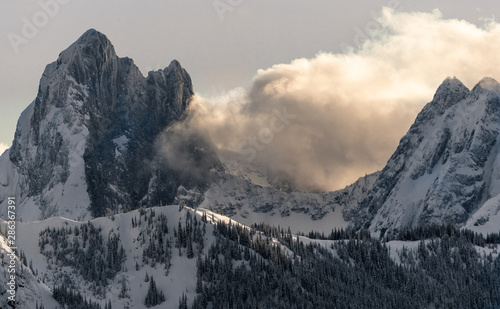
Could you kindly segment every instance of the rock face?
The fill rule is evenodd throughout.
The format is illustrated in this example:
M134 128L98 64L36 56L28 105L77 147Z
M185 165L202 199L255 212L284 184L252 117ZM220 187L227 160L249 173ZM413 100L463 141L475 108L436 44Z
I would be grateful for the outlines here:
M382 171L373 188L357 209L351 226L355 228L368 228L376 234L382 235L406 226L413 226L421 224L449 222L462 225L487 201L500 193L500 151L498 138L500 130L500 86L495 80L488 78L483 79L470 91L457 79L447 78L438 89L432 101L425 106L408 132L401 140L399 146Z
M105 215L108 210L119 210L172 202L179 184L200 185L178 171L167 166L155 147L155 142L167 127L177 121L181 120L193 94L191 78L175 59L165 70L150 72L145 78L130 58L118 58L111 42L102 34L92 29L84 34L73 44L59 55L57 61L47 66L41 79L37 98L20 116L12 148L0 159L0 163L5 169L0 178L2 196L19 196L19 215L28 220L60 215L76 219ZM196 141L186 141L184 156L193 156L194 163L201 153L214 165L219 161L207 147L192 147Z

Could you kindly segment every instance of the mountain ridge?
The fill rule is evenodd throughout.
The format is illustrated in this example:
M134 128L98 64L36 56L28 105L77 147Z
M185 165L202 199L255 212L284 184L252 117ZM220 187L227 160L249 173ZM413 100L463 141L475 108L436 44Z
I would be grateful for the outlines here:
M90 29L60 54L57 60L47 66L41 78L37 96L20 117L12 147L0 157L0 165L4 171L0 177L0 209L6 209L6 196L19 196L19 217L31 221L58 215L80 220L143 207L168 204L182 204L219 211L249 224L259 220L269 223L295 224L305 218L304 224L321 228L325 231L332 227L367 228L376 235L394 232L403 227L444 221L461 225L472 225L469 221L487 201L489 211L484 210L474 223L485 222L494 211L492 199L500 194L500 165L498 136L500 131L500 86L493 78L484 78L470 90L455 77L447 77L438 88L432 100L423 108L382 171L359 180L345 189L321 194L279 191L266 173L256 166L237 166L234 154L220 152L202 137L176 130L176 125L183 125L194 90L190 76L177 60L172 60L166 68L143 75L131 59L118 57L112 44L103 33Z
M438 89L432 101L424 107L407 133L401 140L397 149L391 157L367 197L360 205L358 215L351 226L357 228L368 228L376 234L390 233L402 227L431 223L446 222L464 225L488 198L488 192L497 185L491 181L493 175L498 178L497 172L491 172L499 163L496 158L498 151L498 134L500 130L500 111L499 84L493 78L483 78L470 92L459 80L447 78Z

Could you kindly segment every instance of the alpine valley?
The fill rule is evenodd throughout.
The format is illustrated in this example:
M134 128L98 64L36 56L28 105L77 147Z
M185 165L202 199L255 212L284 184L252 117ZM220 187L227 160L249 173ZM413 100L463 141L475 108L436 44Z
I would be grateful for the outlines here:
M421 112L382 171L365 176L340 191L317 193L286 190L286 179L271 179L266 170L238 160L238 155L218 148L198 134L178 136L170 128L186 120L194 93L190 76L175 59L165 69L142 74L131 59L118 57L108 37L91 28L44 70L36 97L19 118L12 147L0 156L0 254L4 276L0 276L0 308L215 308L500 308L500 109L500 83L487 77L470 90L455 78L447 78ZM16 197L16 238L9 234L9 197ZM161 145L164 140L172 140L177 161L168 160ZM8 289L11 281L15 280L15 293Z

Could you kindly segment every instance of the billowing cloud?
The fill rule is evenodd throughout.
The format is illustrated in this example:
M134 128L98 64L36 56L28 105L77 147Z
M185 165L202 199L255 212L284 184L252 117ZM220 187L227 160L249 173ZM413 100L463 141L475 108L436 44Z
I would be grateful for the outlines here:
M382 168L425 103L429 102L440 83L448 76L456 76L470 88L484 76L500 78L500 25L489 19L481 28L462 20L445 20L437 9L430 13L403 13L384 8L375 28L371 23L368 38L359 48L345 49L343 54L319 53L314 59L298 59L288 64L279 64L265 70L259 70L249 91L238 89L216 98L203 98L198 95L192 105L188 128L199 132L208 138L219 148L239 152L243 160L262 164L274 174L288 176L299 190L334 190L351 183L359 177Z

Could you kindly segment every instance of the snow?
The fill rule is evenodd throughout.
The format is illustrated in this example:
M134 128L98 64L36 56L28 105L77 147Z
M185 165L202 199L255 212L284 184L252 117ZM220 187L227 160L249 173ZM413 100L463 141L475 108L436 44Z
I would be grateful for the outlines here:
M48 65L41 81L41 85L61 83L61 79L66 78L67 101L64 107L50 106L45 117L40 122L40 133L54 138L59 135L62 139L63 149L67 149L67 165L59 166L52 173L51 179L44 187L40 195L34 196L27 196L29 191L29 177L24 170L20 175L18 168L12 164L6 151L0 158L0 166L2 170L0 177L0 196L16 196L18 200L18 216L28 221L38 220L42 217L54 215L63 215L69 217L87 219L90 215L87 209L90 203L85 176L85 163L83 159L86 141L89 133L83 122L82 114L76 111L82 106L80 97L88 94L82 85L76 84L75 80L63 74L54 74L54 66ZM40 159L36 157L39 147L44 147L42 142L36 147L32 140L32 130L31 126L35 103L33 101L20 116L16 133L17 142L21 145L21 157L26 162L33 162ZM63 172L68 175L64 182L58 180ZM0 206L3 216L7 205L3 202ZM49 97L60 95L58 91L50 91ZM24 168L31 166L25 163Z
M159 289L165 293L167 300L158 307L165 308L177 308L179 299L184 292L188 298L188 306L192 302L196 294L195 290L196 282L196 259L187 259L185 255L179 256L174 248L171 261L172 265L167 276L164 275L163 265L159 264L154 268L149 265L141 266L139 270L134 269L137 260L140 265L143 248L138 240L141 229L131 227L132 218L140 218L139 210L107 217L98 218L90 221L95 227L102 228L101 234L105 239L111 233L118 234L127 256L125 263L125 271L119 272L107 290L106 297L102 300L97 300L102 305L108 300L112 301L113 308L124 308L128 303L132 308L145 309L144 301L149 283L144 282L145 275L153 276ZM41 298L46 306L53 303L48 288L56 284L55 279L59 273L65 273L70 276L88 299L96 300L92 294L87 291L85 282L72 268L48 266L45 256L41 254L38 244L38 236L45 228L65 228L79 226L85 222L77 221L61 217L53 217L42 221L24 222L17 222L18 248L26 254L28 261L32 261L34 269L39 272L38 278L44 278L46 284L42 285L45 297ZM192 209L185 207L181 210L176 206L170 206L154 207L145 211L149 212L154 210L157 216L161 213L167 215L170 234L176 228L179 221L184 222L188 211L195 214L200 222L203 214L207 214L208 223L206 229L204 254L208 254L208 249L215 240L213 233L213 226L209 223L219 221L236 224L241 224L231 218L202 209ZM325 240L312 240L306 237L300 236L300 240L306 244L316 242L329 249L336 256L335 251L331 249L331 244L335 241ZM130 298L121 299L117 297L120 292L122 276L126 278ZM292 255L288 248L281 246L285 253ZM280 243L275 239L271 242L277 245Z
M108 290L105 300L98 300L103 306L107 298L111 299L113 308L124 308L128 302L132 308L143 309L148 286L144 280L147 271L149 276L153 276L159 288L165 293L167 300L158 307L165 308L177 308L179 299L184 292L191 303L195 296L196 272L196 258L188 259L184 256L178 257L177 250L173 251L171 266L168 276L164 276L163 265L158 264L154 269L148 264L136 271L135 262L140 260L142 253L142 248L137 240L139 229L131 227L132 218L140 216L137 210L127 213L119 214L109 217L98 218L91 221L94 226L103 228L101 234L105 238L112 232L118 234L127 256L125 267L128 271L118 273ZM49 269L46 259L40 252L38 244L38 234L48 227L54 228L78 226L85 223L61 217L53 217L42 221L26 222L18 222L18 248L27 254L28 261L32 259L34 269L39 271L39 278L46 278L47 287L55 283L53 278L60 272L65 272L71 275L78 282L78 286L82 287L81 292L94 301L95 297L84 289L84 281L70 268L66 267ZM184 222L187 211L193 211L187 208L179 212L179 206L164 206L151 208L145 211L154 210L158 216L161 212L167 216L170 233L176 228L179 220ZM126 277L130 298L119 299L118 295L120 291L122 275ZM208 253L208 249L215 238L212 233L213 229L211 225L207 225L205 253ZM216 219L230 220L216 214ZM198 218L201 222L201 215L198 211Z
M271 215L264 213L250 212L243 217L239 214L230 217L231 219L242 223L249 226L255 223L264 223L271 226L286 228L290 227L291 231L294 233L300 232L307 233L312 230L329 234L334 229L346 228L348 224L343 217L342 213L340 211L328 212L321 220L312 221L308 214L302 213L293 213L288 216L284 217L277 215Z
M496 233L500 232L500 194L499 194L485 202L479 210L475 212L473 216L469 219L465 225L465 228L469 229L476 232L486 235L489 233Z
M401 265L401 261L399 255L402 251L404 247L405 248L416 253L419 245L420 241L390 241L386 243L386 244L389 249L390 256L392 260ZM487 256L491 254L494 259L498 257L499 253L500 245L493 246L483 247L478 246L474 246L474 248L482 257ZM424 240L424 243L427 244L431 241L429 240Z
M221 176L222 181L213 185L204 195L204 201L197 207L222 213L227 216L247 225L255 223L264 223L285 228L290 227L293 232L308 232L313 229L321 233L329 234L334 227L338 229L347 227L348 223L345 218L345 214L357 207L360 202L378 177L378 172L361 178L356 182L342 190L320 194L299 192L286 193L270 187L261 187L238 177L225 174Z
M122 152L126 150L126 146L128 142L128 138L124 135L122 135L118 137L114 139L113 138L113 142L116 146L115 151L115 157L119 157L122 153Z
M399 254L402 252L403 248L406 248L413 251L416 251L418 247L419 241L391 241L386 243L389 250L390 256L392 260L399 264L401 264L400 257L399 259Z

